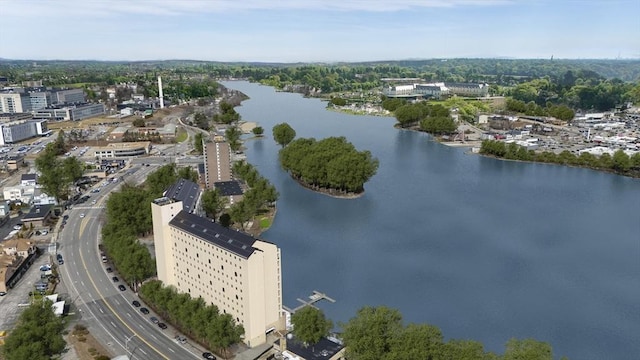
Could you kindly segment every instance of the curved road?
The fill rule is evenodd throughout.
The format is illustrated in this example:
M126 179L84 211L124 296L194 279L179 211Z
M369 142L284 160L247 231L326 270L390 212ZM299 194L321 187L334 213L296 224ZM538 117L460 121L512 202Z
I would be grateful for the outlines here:
M68 290L83 320L90 324L91 331L98 339L112 339L105 345L116 354L131 354L131 359L192 359L201 358L202 351L189 344L181 345L174 339L175 331L170 328L163 330L149 320L154 314L144 315L130 303L134 300L140 300L128 286L125 291L119 291L117 286L121 284L126 285L123 281L113 283L112 278L118 274L105 272L106 266L101 261L98 249L103 208L108 193L118 186L119 182L104 186L100 192L92 195L91 200L97 200L96 205L78 205L65 213L69 215L66 226L58 236L59 250L65 260L64 265L59 267L61 280ZM154 167L134 167L126 171L126 175L115 175L135 183L141 182ZM86 214L83 219L79 214Z

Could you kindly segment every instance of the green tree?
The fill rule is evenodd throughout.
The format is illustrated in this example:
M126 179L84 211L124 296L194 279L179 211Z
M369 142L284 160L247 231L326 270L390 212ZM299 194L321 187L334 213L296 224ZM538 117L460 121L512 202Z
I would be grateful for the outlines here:
M611 161L612 162L611 166L614 171L621 173L625 173L631 168L631 164L630 157L622 150L617 150L614 154Z
M241 145L240 140L242 133L236 126L232 126L228 128L227 128L225 132L225 136L230 148L232 151L236 151L240 149Z
M333 325L331 321L325 317L324 313L320 310L310 306L306 306L298 310L291 316L291 320L293 327L293 334L301 341L306 344L315 344L320 341L323 337L327 336Z
M441 359L444 351L443 337L440 329L434 326L426 324L410 324L393 340L388 360L403 360L426 359Z
M194 144L194 149L197 154L203 154L203 133L199 132L198 132L194 135L193 146Z
M503 358L505 360L553 360L551 345L531 339L517 340L519 339L512 338L507 342L505 352Z
M386 358L389 354L395 340L403 330L402 323L402 316L399 311L382 306L380 307L365 307L358 310L356 316L350 319L347 323L343 325L343 338L347 351L347 357L351 360L376 360Z
M196 126L202 129L207 130L209 129L209 122L206 117L202 112L197 112L194 116L194 122Z
M257 126L252 129L253 134L257 136L262 136L264 132L264 129L261 127L259 126Z
M205 212L206 216L216 221L216 220L220 213L224 210L226 203L226 199L220 195L218 189L207 189L202 193L201 198L202 208Z
M55 197L58 202L61 199L65 199L69 196L70 187L74 182L82 177L83 171L82 164L74 157L68 157L63 160L57 159L55 145L49 144L38 156L35 161L36 168L40 174L39 178L39 182L43 187L44 191L49 195Z
M55 149L54 154L57 155L62 155L66 153L67 145L65 141L65 134L63 130L59 130L58 135L56 139L52 144L53 148Z
M272 132L274 139L276 143L283 147L287 146L288 144L292 142L296 135L295 131L289 124L285 123L281 123L273 126Z
M27 308L23 312L20 316L17 326L7 336L3 350L6 360L29 360L36 359L40 360L50 359L62 353L66 345L62 335L64 324L61 318L55 315L52 308L52 303L45 298L41 298L33 303Z
M192 182L197 183L198 181L199 175L197 170L190 166L186 166L181 168L177 171L177 177L180 178L192 181Z

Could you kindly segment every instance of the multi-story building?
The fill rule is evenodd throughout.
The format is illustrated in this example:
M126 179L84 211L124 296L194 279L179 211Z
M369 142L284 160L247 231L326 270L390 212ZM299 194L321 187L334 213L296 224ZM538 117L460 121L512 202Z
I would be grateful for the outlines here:
M57 106L50 107L45 109L41 109L34 112L34 117L39 118L50 119L58 121L63 121L68 120L77 121L101 115L105 113L105 108L103 104L94 104L89 103L85 104L80 104L61 107Z
M23 113L31 111L30 104L30 99L29 95L23 92L11 91L6 91L4 92L0 92L0 112L5 113Z
M231 314L238 324L243 326L245 330L244 342L251 347L266 343L266 334L275 330L283 330L285 319L282 308L282 294L280 249L274 244L222 226L206 218L200 217L183 210L183 202L170 200L166 197L154 200L151 205L158 277L165 285L172 285L180 292L189 294L195 298L200 297L208 303L216 305L222 313Z
M32 111L36 111L42 109L44 109L52 105L52 100L51 91L30 91L29 93L30 103L30 107Z
M18 121L23 120L31 120L33 117L31 113L0 113L0 123L5 123Z
M439 82L437 83L417 83L410 85L405 85L387 86L383 87L383 94L388 97L427 97L440 98L441 96L452 95L471 97L484 97L488 96L489 85L482 83L447 83Z
M14 143L37 136L41 136L48 133L47 122L46 120L28 120L26 121L19 121L0 124L0 145L2 145Z
M206 188L213 188L215 182L232 180L231 167L231 150L229 144L221 137L216 136L213 141L204 141L203 147L205 170L205 184Z
M74 89L56 90L54 94L55 98L54 102L60 104L67 104L86 103L86 95L83 89L76 88Z

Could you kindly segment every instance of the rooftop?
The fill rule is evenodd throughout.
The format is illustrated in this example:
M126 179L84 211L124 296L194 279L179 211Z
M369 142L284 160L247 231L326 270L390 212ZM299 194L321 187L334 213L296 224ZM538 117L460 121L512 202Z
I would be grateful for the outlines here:
M181 178L175 183L169 187L169 189L165 192L164 196L174 200L183 202L183 209L187 211L192 213L195 209L196 203L198 199L200 190L199 185L189 180L183 179Z
M51 210L53 206L52 204L47 204L43 205L36 205L32 207L29 213L25 215L22 219L24 221L31 221L43 219Z
M322 338L318 343L311 345L305 347L303 343L292 337L292 335L288 333L286 341L286 351L287 351L307 360L325 360L329 359L345 347L344 346L326 338Z
M222 196L226 196L241 195L243 194L239 181L235 180L229 181L223 181L215 182L214 187L219 191Z
M208 219L187 212L182 209L168 224L197 237L236 254L244 258L248 258L256 250L252 247L256 239L245 233L224 227Z

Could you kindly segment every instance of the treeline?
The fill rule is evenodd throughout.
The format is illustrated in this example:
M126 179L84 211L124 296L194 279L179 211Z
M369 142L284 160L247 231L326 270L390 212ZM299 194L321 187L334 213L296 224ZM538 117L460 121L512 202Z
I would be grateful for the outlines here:
M523 147L513 143L508 144L502 141L490 140L485 140L481 142L480 153L483 154L511 160L531 161L583 167L598 170L610 171L620 175L635 177L640 177L640 153L636 153L631 156L627 155L623 150L617 150L612 156L607 153L598 156L585 152L577 156L569 151L565 150L558 154L548 151L540 152L536 152L532 150L527 150Z
M534 103L542 108L549 108L553 105L564 105L572 109L604 111L610 110L627 102L640 103L640 82L624 82L618 79L607 79L594 71L586 70L573 71L569 70L557 76L548 76L521 83L514 87L504 90L504 94L526 104Z
M401 127L406 127L418 124L420 130L434 134L448 134L456 131L457 125L450 115L449 109L442 104L434 104L427 102L419 102L415 103L403 105L395 109L394 114L398 122Z
M102 246L123 279L136 288L138 284L152 276L156 273L155 263L146 246L138 241L139 237L150 235L153 227L150 203L155 199L161 197L163 192L180 178L197 181L197 173L189 167L178 169L173 163L164 166L149 175L143 186L135 186L124 183L119 191L111 193L106 204L106 218L102 230Z
M266 178L262 177L254 167L244 161L238 161L232 165L232 171L235 177L245 182L249 188L244 193L241 201L234 203L228 210L228 216L231 222L239 225L243 230L245 223L261 213L267 212L269 208L274 207L279 195L276 189Z
M445 342L441 331L438 327L427 324L414 324L404 325L399 311L382 306L380 307L365 307L360 309L355 316L342 326L343 330L342 336L347 352L347 358L351 360L376 360L380 359L399 360L431 359L462 360L553 360L552 348L549 344L531 339L520 340L513 338L506 343L505 351L502 356L486 351L481 342L470 340L459 340L453 339Z
M548 102L544 108L532 101L526 103L523 101L511 98L507 98L506 103L506 109L513 112L520 113L531 116L549 116L566 121L570 121L574 118L575 114L574 110L565 105L554 105Z
M364 183L370 179L377 171L379 164L378 160L372 157L370 151L357 151L354 146L343 137L330 137L319 141L312 138L300 138L291 142L279 151L279 158L282 168L287 171L295 178L313 189L322 190L333 190L339 194L360 193L364 191Z
M216 305L209 305L201 298L193 298L187 293L179 293L172 287L164 287L161 281L154 280L145 283L140 288L139 294L144 301L148 305L164 319L170 322L178 331L187 335L206 347L225 354L232 345L240 342L244 333L244 328L240 325L236 324L236 320L229 314L221 314Z
M6 338L2 351L5 360L21 360L44 359L51 359L61 355L67 345L62 336L65 324L62 318L55 315L52 307L53 303L45 298L40 298L23 311L19 318L18 323Z

